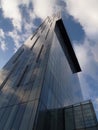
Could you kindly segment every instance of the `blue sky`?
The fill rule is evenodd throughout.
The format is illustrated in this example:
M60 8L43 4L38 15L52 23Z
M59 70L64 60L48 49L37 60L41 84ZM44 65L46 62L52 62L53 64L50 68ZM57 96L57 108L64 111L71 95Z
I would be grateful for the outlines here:
M85 99L92 99L98 116L98 42L97 44L98 38L98 0L47 0L16 0L1 0L0 3L0 70L3 66L16 51L33 32L48 15L50 16L54 13L59 11L63 12L62 13L63 20L72 43L82 69L82 70L83 71L78 74L81 85L81 86L83 93Z

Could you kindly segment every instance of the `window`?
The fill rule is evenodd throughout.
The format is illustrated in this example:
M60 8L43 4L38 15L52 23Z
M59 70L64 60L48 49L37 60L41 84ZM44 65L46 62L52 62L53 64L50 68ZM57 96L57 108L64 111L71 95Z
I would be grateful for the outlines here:
M50 30L49 28L45 37L45 41L47 38L48 34Z
M41 32L42 33L46 27L46 25L44 25Z
M38 40L39 38L39 36L38 36L31 48L31 51Z
M24 70L21 76L17 85L15 86L18 87L21 85L21 84L27 73L28 69L28 65L27 65Z
M9 73L8 75L3 82L0 87L0 91L2 89L11 75L15 69L18 63L19 62L17 62Z
M43 49L44 45L42 45L38 55L36 61L37 62L38 62L40 55Z
M50 28L52 26L52 22L51 21Z
M31 38L31 41L37 33L37 30Z
M22 53L23 53L24 49L22 49L15 59L14 58L13 63L15 63Z
M49 17L48 21L50 24L51 21Z

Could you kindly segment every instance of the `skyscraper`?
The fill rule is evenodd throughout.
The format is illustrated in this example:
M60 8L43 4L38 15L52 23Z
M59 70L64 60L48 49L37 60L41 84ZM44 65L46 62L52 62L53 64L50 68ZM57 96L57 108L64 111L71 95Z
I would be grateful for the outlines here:
M0 73L0 130L28 130L37 129L38 120L39 120L40 113L43 114L42 117L44 117L44 114L47 110L53 109L57 109L82 101L83 99L77 73L81 71L80 67L72 46L69 39L63 23L61 18L59 14L48 17L45 20L35 32L32 36L30 36L27 40L19 49L14 55L2 69ZM41 119L41 125L43 125L45 118Z

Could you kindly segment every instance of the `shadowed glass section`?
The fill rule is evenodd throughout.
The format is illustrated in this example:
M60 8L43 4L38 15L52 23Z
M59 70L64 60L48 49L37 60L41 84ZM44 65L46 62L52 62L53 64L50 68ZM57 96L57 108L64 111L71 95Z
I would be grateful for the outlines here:
M80 103L73 105L57 109L50 109L46 111L40 111L39 116L38 124L37 126L37 130L97 130L98 126L98 124L95 114L95 110L94 112L93 106L91 102L92 101L88 101Z

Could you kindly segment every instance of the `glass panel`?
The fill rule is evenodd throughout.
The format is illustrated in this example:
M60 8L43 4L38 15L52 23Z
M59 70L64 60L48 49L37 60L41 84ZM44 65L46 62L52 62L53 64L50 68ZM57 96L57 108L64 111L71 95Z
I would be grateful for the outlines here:
M83 114L82 113L81 106L79 105L78 107L74 107L74 111L75 121L76 128L83 128L84 126Z
M85 123L86 127L88 127L96 125L95 115L94 114L93 110L91 108L90 104L87 104L83 105L83 111Z
M65 110L65 126L66 130L74 130L75 125L74 127L75 124L74 123L74 114L73 116L74 112L73 114L73 108L68 108L66 109Z

